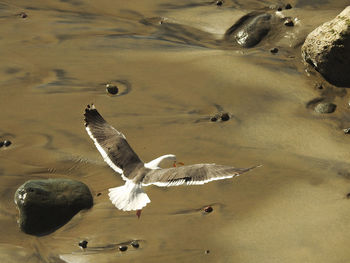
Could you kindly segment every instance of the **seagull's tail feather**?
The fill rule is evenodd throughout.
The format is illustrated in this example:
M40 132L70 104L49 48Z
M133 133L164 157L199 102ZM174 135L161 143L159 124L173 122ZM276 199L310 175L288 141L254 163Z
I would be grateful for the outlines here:
M124 211L139 210L146 206L147 204L151 202L147 194L144 192L139 184L135 184L131 181L128 181L122 186L109 189L109 197L112 203L119 209Z

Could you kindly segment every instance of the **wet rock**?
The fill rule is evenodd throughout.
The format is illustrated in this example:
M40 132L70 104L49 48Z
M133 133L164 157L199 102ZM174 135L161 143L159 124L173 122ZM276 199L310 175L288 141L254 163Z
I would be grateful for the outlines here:
M84 240L79 242L79 246L84 249L87 248L88 241Z
M222 0L218 0L217 2L216 0L216 5L218 6L222 6L223 5L223 1Z
M278 53L279 49L278 51L278 48L273 48L269 51L274 54Z
M116 85L108 84L106 86L106 91L110 94L114 95L118 94L119 90L117 86Z
M285 22L284 20L284 25L289 27L293 27L294 25L294 23L292 19L290 18L286 18Z
M18 188L15 194L15 202L20 212L19 219L19 225L22 231L29 234L40 235L51 233L66 223L77 213L81 210L91 208L93 204L92 196L87 186L81 182L67 179L48 179L44 180L31 180L26 182Z
M23 18L27 18L28 16L25 12L21 12L20 14L19 12L19 17Z
M6 139L3 143L4 146L7 147L11 145L13 143L11 141L7 140Z
M124 245L120 245L122 246L119 246L119 250L123 252L127 250L128 248L128 247Z
M229 39L232 38L240 45L246 48L250 48L256 45L267 35L271 28L271 20L272 16L268 13L258 14L251 13L243 17L228 30L225 35L230 36Z
M134 248L139 248L139 243L136 241L132 241L131 244Z
M285 7L285 9L291 9L292 8L291 4L287 3Z
M228 121L230 119L230 115L229 114L225 112L226 113L222 113L221 116L221 120L224 121Z
M308 35L301 49L302 56L305 62L309 63L327 79L331 83L337 86L350 87L350 10L350 6L347 6L337 17L330 21L325 23L317 28Z
M212 206L208 206L204 208L204 212L207 213L211 213L213 210Z
M336 107L336 105L332 103L328 102L322 102L318 104L317 104L314 110L315 110L315 112L324 114L325 113L333 113L335 111Z

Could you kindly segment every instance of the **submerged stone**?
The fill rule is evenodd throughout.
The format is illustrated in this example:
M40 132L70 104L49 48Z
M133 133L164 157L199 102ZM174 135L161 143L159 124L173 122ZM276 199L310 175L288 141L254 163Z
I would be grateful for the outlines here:
M124 245L120 245L122 246L119 246L119 250L123 252L127 250L128 248L128 247Z
M315 111L318 113L333 113L335 111L336 107L336 105L332 103L328 102L322 102L318 104L317 104L315 108Z
M238 44L246 48L250 48L256 45L267 35L271 28L271 21L272 17L271 14L265 13L261 14L250 14L241 18L238 22L229 29L226 34L231 34Z
M45 179L43 180L31 180L26 182L18 188L15 194L15 201L20 213L18 222L21 230L28 234L39 235L49 234L65 224L77 213L81 210L91 208L93 204L93 199L89 188L81 182L68 179Z

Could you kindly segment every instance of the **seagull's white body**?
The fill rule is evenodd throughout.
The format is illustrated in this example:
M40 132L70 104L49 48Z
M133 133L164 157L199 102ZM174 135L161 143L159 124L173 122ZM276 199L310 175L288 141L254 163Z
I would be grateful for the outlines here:
M125 211L140 210L151 202L147 194L143 191L143 187L153 185L164 187L182 185L200 185L211 181L225 179L235 177L256 167L244 168L236 168L229 166L210 164L198 164L164 169L160 168L160 164L165 160L176 161L176 156L172 154L163 155L147 163L143 163L127 142L124 135L106 122L93 105L88 105L85 111L85 124L86 130L106 163L126 181L125 185L109 189L109 197L112 203L119 209Z

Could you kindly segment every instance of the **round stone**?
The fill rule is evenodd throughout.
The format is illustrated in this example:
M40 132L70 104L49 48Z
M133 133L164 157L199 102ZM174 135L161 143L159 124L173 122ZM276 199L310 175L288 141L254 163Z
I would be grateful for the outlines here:
M11 145L13 143L11 141L7 140L6 139L3 143L5 147L7 147Z
M114 95L118 94L119 90L117 86L116 85L108 84L106 86L106 91L110 94Z
M222 0L218 0L216 3L217 6L222 6L223 5L223 1Z
M221 118L222 121L228 121L230 119L230 115L227 113L222 113Z
M336 105L332 103L328 102L320 102L322 103L317 104L314 110L315 110L315 112L324 114L327 113L333 113L335 111L336 107Z
M292 19L291 18L288 18L284 21L284 25L289 27L293 27L294 25L294 23Z
M121 246L119 246L119 250L123 252L127 250L129 248L127 246L123 245Z
M132 241L131 245L135 248L139 248L139 243L136 241Z
M276 48L273 48L269 51L274 54L278 53L279 49L278 51L278 48L274 47Z
M84 240L83 240L79 242L79 245L80 247L85 249L86 248L87 248L88 241Z
M285 9L291 9L292 8L291 4L287 3L285 7Z
M210 206L208 206L204 208L204 212L209 213L211 213L213 210L214 209Z

